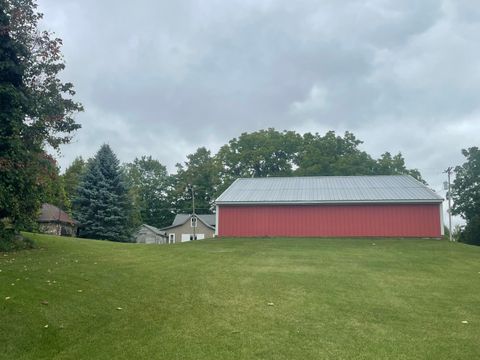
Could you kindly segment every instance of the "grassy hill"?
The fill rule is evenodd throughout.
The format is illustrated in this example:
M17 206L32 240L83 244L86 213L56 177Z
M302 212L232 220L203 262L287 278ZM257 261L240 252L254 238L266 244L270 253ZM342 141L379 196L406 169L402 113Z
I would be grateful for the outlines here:
M212 240L165 246L126 244L29 234L39 245L38 249L0 255L0 359L367 359L480 359L480 248L438 240L346 239L238 239Z

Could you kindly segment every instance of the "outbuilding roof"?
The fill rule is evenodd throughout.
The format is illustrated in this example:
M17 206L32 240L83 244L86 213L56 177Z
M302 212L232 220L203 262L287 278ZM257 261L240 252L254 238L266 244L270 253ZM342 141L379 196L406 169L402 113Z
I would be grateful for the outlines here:
M422 183L408 175L383 176L329 176L295 177L239 178L223 193L216 199L216 204L267 204L298 203L302 204L325 203L436 203L444 201L441 197Z
M50 204L44 203L46 204L42 204L41 211L37 222L46 223L51 222L60 223L77 224L77 222L70 217L67 213L56 206Z
M155 227L150 225L144 224L143 223L141 227L143 227L147 229L157 235L166 237L166 233Z
M196 217L201 221L208 227L214 229L216 223L216 219L215 215L209 214L195 214ZM170 226L162 228L162 230L169 229L177 226L182 225L189 220L192 216L192 214L177 214L174 219L173 223Z

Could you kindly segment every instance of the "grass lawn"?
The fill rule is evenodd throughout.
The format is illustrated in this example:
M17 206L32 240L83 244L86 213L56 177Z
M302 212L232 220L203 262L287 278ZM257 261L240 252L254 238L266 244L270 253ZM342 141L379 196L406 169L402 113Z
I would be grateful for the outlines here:
M210 240L166 246L126 244L31 234L39 245L38 249L0 255L0 359L326 359L480 359L480 247L435 240L367 239L241 239Z

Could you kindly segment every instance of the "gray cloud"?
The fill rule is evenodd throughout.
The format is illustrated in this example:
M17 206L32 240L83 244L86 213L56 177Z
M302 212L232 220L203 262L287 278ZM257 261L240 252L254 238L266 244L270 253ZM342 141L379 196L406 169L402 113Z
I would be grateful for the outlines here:
M480 54L480 11L474 1L433 0L415 1L361 0L341 1L212 1L163 1L143 0L119 5L117 1L69 0L39 0L40 9L45 13L45 26L63 38L67 68L64 77L74 83L87 111L77 117L83 126L72 144L64 147L60 163L64 168L76 155L91 156L103 142L109 142L123 161L130 161L136 156L151 154L173 170L173 165L201 145L214 149L240 133L268 127L317 132L350 130L364 141L364 149L377 156L386 151L403 153L409 166L419 168L434 189L440 190L445 167L463 162L459 149L478 144L480 129L480 68L477 60Z

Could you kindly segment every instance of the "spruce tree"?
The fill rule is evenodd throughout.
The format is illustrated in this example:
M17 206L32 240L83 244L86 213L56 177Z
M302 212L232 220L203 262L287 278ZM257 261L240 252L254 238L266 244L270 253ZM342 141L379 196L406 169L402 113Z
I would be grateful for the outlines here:
M129 227L129 217L131 209L131 205L129 201L128 190L123 179L123 175L120 170L119 161L109 146L105 144L102 146L93 159L88 162L87 167L78 188L78 192L77 196L74 200L74 213L76 218L80 223L80 236L88 238L126 242L130 241L131 230Z

